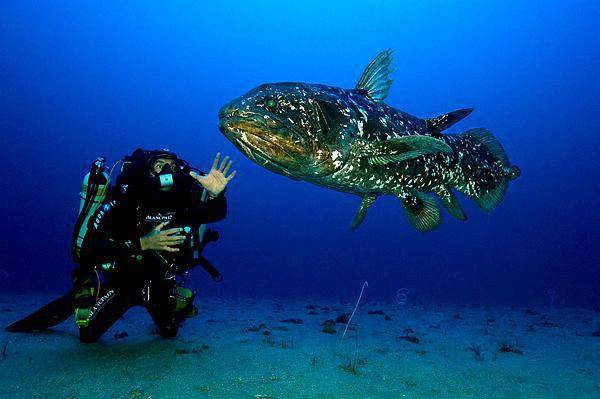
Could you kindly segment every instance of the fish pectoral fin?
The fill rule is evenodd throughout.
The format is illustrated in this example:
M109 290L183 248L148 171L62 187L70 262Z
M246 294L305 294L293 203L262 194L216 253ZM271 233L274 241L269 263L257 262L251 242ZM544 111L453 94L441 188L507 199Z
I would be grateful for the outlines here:
M439 197L442 203L449 213L458 220L465 221L467 220L467 216L457 198L450 188L442 186L438 188L434 189L434 193Z
M351 227L352 232L357 229L363 221L366 215L368 210L377 198L379 196L373 195L364 195L359 209L355 215Z
M441 223L441 212L439 207L432 196L421 192L413 191L409 194L402 194L398 195L401 201L409 222L413 227L422 232L427 232L436 229Z
M424 155L441 153L448 154L452 154L453 150L445 141L428 136L420 135L408 136L399 138L365 144L355 144L357 147L354 152L358 157L366 159L369 164L374 165L383 165L400 162L415 158Z
M438 133L450 127L466 117L473 111L473 108L467 108L454 111L432 118L426 120L428 127L433 131Z
M392 50L388 49L380 52L376 57L365 69L361 77L356 86L356 89L364 91L371 98L376 102L382 102L387 96L392 83L392 81L388 76L394 71L391 67L392 57Z

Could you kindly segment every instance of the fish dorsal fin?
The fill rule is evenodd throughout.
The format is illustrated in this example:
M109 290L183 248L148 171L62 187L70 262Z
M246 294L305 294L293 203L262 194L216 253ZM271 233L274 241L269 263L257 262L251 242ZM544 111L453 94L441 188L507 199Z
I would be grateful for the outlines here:
M353 148L354 155L365 160L372 165L384 165L406 161L427 154L435 154L439 153L452 154L452 148L442 140L428 136L420 135L406 136L399 138L376 142L369 143L361 145L355 144L356 148Z
M392 57L392 49L381 51L375 58L366 68L356 86L356 90L364 90L368 96L377 102L382 102L387 96L392 83L392 81L388 76L394 71L391 67Z
M470 114L473 110L473 108L467 108L450 112L430 119L426 119L426 123L430 129L436 132L440 132L448 128L463 119Z

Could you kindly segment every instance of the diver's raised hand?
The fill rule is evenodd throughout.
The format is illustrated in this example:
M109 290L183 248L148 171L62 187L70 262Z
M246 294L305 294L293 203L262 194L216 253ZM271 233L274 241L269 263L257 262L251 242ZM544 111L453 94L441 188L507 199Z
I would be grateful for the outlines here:
M212 197L216 197L221 194L228 184L236 175L236 171L234 171L228 175L233 162L229 160L229 156L226 156L219 165L221 153L217 153L210 171L206 176L201 176L193 171L189 174L202 185Z
M180 228L173 228L166 230L161 230L170 222L163 222L158 225L148 234L140 238L140 245L142 250L153 250L171 252L177 252L180 250L176 247L182 244L185 240L186 236L179 233L183 230Z

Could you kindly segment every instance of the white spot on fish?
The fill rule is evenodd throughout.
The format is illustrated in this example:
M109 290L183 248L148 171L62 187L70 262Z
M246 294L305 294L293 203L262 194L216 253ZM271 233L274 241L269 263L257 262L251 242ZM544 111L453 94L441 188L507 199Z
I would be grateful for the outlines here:
M358 108L359 111L363 117L366 123L368 120L368 116L366 112L361 108Z
M363 121L361 120L357 120L357 125L360 137L364 135L363 128Z

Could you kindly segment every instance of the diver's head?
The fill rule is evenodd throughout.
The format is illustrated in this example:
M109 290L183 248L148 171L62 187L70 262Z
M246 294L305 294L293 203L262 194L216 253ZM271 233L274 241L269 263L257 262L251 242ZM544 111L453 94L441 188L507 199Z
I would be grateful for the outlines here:
M319 177L333 172L339 165L332 162L336 160L335 147L336 135L330 134L330 130L325 125L312 86L301 83L274 83L262 85L224 106L219 112L219 127L222 133L247 156L256 163L275 172L289 176L308 176Z
M152 163L150 171L155 174L160 174L165 170L165 166L169 170L173 170L176 166L176 160L174 159L161 157L157 159Z
M148 164L149 168L148 172L150 179L154 181L154 186L157 187L161 191L171 191L175 186L175 173L178 172L179 160L175 154L167 151L153 151L156 153L150 157L147 164Z
M185 160L179 158L174 152L166 150L149 150L137 149L129 156L124 159L123 166L117 181L116 187L117 191L123 193L127 192L131 194L136 198L143 200L154 193L178 191L181 189L186 190L193 184L193 179L190 175L191 168Z

